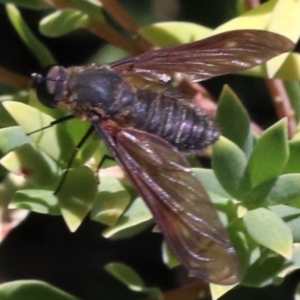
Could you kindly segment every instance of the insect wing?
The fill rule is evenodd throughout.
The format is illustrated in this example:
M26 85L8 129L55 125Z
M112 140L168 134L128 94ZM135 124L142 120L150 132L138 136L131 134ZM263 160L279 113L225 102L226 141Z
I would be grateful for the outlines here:
M148 205L159 227L172 250L192 274L208 282L227 285L236 283L240 278L240 271L235 251L230 242L227 233L219 219L215 208L204 189L191 170L185 158L174 148L164 140L152 134L134 129L122 129L114 138L102 128L95 129L99 131L116 158L123 167L136 188Z
M149 51L137 56L125 59L111 64L111 67L117 71L128 73L135 73L147 79L157 80L165 82L171 80L174 72L179 72L185 75L185 77L191 81L202 81L216 76L243 71L260 64L284 52L292 51L295 45L288 39L277 34L261 30L237 30L223 33L195 42L172 47Z

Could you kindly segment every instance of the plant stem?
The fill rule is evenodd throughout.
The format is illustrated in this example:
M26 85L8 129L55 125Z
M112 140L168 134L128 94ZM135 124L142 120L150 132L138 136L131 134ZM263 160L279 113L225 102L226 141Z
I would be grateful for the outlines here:
M25 89L29 88L30 84L30 78L13 72L6 69L2 67L0 67L0 79L1 83L19 89Z

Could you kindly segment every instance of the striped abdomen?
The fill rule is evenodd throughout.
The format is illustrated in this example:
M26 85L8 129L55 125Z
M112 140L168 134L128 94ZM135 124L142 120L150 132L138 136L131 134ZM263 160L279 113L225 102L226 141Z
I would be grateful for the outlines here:
M155 134L163 138L176 147L178 150L186 152L196 152L215 142L219 136L219 131L214 123L203 110L191 103L193 100L185 99L180 99L178 96L168 95L168 93L160 93L147 89L141 89L136 91L136 99L135 103L130 109L130 117L133 121L136 128L142 130Z

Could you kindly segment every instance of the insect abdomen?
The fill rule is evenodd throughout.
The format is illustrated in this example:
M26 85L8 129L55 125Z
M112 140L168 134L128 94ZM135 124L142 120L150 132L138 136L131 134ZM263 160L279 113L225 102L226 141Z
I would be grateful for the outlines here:
M131 109L131 115L134 120L135 126L136 128L158 135L176 147L178 150L188 152L196 152L215 142L219 136L219 131L214 123L203 110L193 104L191 99L178 99L174 97L147 89L142 89L137 91L137 101Z

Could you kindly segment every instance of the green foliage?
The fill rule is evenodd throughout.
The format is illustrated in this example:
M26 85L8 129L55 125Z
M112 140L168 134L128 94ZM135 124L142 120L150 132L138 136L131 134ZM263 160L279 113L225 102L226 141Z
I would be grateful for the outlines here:
M20 280L12 282L3 284L0 285L0 299L15 300L38 300L42 299L47 300L74 300L78 299L44 282L39 281L35 280Z
M225 86L220 96L216 119L223 136L212 147L212 169L195 168L194 172L206 189L217 208L222 221L228 230L239 257L244 276L241 285L259 287L274 283L296 269L300 268L300 247L294 243L300 243L300 139L296 136L289 141L287 135L286 120L281 120L270 127L258 137L251 131L250 118L240 99L229 87ZM9 101L1 98L0 118L2 127L11 126L0 129L0 163L6 170L7 178L1 182L1 196L10 195L9 209L21 208L44 214L62 215L70 230L75 231L90 212L90 219L108 226L102 234L105 238L122 239L132 237L153 224L151 213L141 198L121 180L100 171L100 186L94 175L97 163L107 152L96 135L79 150L70 170L66 170L72 152L90 125L75 120L47 128L55 119L64 115L61 111L51 112L40 105L32 94L23 92L22 97L16 93L9 95ZM299 4L283 1L271 1L234 19L214 30L202 25L188 22L159 22L139 29L139 33L154 44L163 47L193 41L221 31L246 28L263 29L270 28L296 40L300 33L288 30L285 25L276 23L281 15L276 4L285 5L285 14L295 11L299 14ZM51 11L40 21L39 28L43 34L52 37L62 36L81 28L86 28L96 20L101 24L107 24L102 7L92 1L73 1L73 8ZM8 16L20 37L42 66L54 63L55 59L50 52L34 35L26 24L17 8L11 3L33 9L50 8L42 1L0 1L7 4ZM76 299L44 283L32 281L17 281L0 286L0 299L35 299L32 295L40 295L36 299ZM283 79L299 79L300 57L297 53L264 66L260 66L244 73L262 77L272 73ZM162 299L162 293L156 288L147 288L141 278L130 268L120 263L112 263L106 266L106 270L130 289L144 293L151 299ZM300 88L297 82L287 82L288 92L293 102L297 120L300 120ZM163 249L164 260L170 268L179 264L164 244ZM233 287L210 286L215 299ZM52 194L67 171L68 175L57 195ZM298 19L293 18L289 26L299 30ZM244 9L239 2L240 11Z

